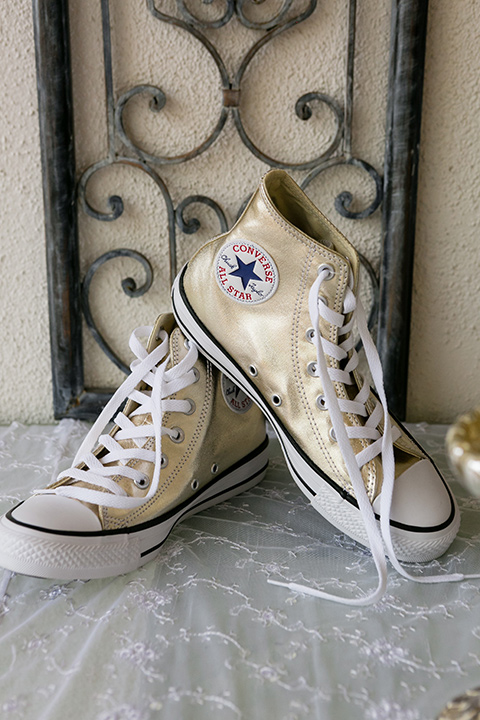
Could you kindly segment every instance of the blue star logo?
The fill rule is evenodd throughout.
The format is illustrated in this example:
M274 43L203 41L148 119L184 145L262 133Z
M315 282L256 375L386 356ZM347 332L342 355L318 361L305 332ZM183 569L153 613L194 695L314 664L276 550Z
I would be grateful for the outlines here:
M232 272L228 273L229 275L234 276L241 278L244 290L246 290L249 283L252 279L254 279L261 281L263 280L253 271L257 260L254 260L250 263L247 264L242 261L240 257L235 256L238 264L238 267Z

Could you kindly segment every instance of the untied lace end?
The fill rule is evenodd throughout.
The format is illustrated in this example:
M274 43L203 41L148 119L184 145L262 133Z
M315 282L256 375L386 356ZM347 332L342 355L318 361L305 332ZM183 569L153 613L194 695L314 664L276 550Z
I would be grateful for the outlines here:
M349 598L335 595L307 586L292 582L285 582L267 578L267 583L273 585L284 587L294 592L334 602L351 606L366 606L374 604L380 600L386 590L382 583L375 591L364 597L359 597Z
M311 587L292 582L285 582L267 578L267 583L273 585L286 588L293 592L311 596L317 598L333 601L337 603L355 606L365 606L372 605L378 602L384 594L385 588L380 586L375 593L371 593L364 597L359 597L349 598L340 596L336 596ZM470 574L454 573L446 576L433 576L422 578L411 576L408 578L417 581L423 581L430 584L434 584L444 582L460 582L472 579L480 579L480 574Z
M458 573L448 575L420 576L411 575L400 564L396 557L391 536L390 517L395 467L393 444L398 438L399 433L396 427L391 428L383 382L383 374L380 359L368 330L365 313L360 300L354 297L352 289L348 286L344 308L344 315L353 312L352 318L339 335L352 330L354 314L358 320L358 328L366 353L371 372L380 397L380 402L370 417L370 424L376 427L382 413L384 421L384 431L375 443L375 455L381 453L384 469L384 494L382 498L381 528L378 528L373 518L373 511L359 472L366 459L360 452L362 462L354 455L342 417L342 410L332 382L338 371L328 369L324 356L324 352L340 359L339 351L348 352L354 344L347 339L338 349L315 332L313 340L317 350L317 374L321 377L331 417L364 522L370 548L378 572L378 587L364 597L346 598L295 583L266 579L269 584L285 587L296 592L353 606L364 606L376 603L384 594L387 582L387 571L382 540L386 543L388 555L394 567L403 577L421 583L457 582L469 579L479 578L480 574L465 575ZM333 277L331 267L320 266L318 276L310 291L309 298L310 316L313 326L318 329L320 316L340 327L344 324L344 317L337 319L332 311L323 304L320 309L318 293L322 282ZM356 367L357 359L355 350L347 366L349 374ZM365 402L365 391L363 387L356 399Z
M2 577L0 581L0 605L5 604L8 597L7 593L8 587L11 581L15 574L15 573L9 570L5 569L3 573Z

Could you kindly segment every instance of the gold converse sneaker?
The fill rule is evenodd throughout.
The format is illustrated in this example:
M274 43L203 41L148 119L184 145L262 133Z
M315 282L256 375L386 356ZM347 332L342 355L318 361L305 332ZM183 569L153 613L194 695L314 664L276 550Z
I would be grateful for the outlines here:
M187 342L170 314L159 317L153 328L141 327L131 335L130 346L137 358L131 365L131 373L113 396L86 437L69 469L61 473L52 485L35 493L0 519L0 566L14 572L54 579L87 579L111 576L134 570L156 556L172 528L183 519L255 485L264 477L268 461L264 417L243 391L198 353L196 346ZM125 409L116 416L112 432L99 436L106 424L128 397ZM149 334L150 338L146 350L139 339Z
M411 577L397 561L428 561L442 554L455 538L459 525L459 513L450 490L428 456L401 425L388 415L381 365L367 327L365 315L358 296L359 261L357 251L317 209L285 171L274 170L267 173L240 219L230 231L206 244L183 269L174 283L173 302L178 324L200 349L259 405L277 433L294 480L315 507L330 523L371 549L379 575L379 587L368 597L343 600L364 605L380 598L386 583L385 551L400 574ZM360 375L352 330L355 321L362 340L377 394L373 393ZM287 586L323 597L333 597L325 593L291 583Z

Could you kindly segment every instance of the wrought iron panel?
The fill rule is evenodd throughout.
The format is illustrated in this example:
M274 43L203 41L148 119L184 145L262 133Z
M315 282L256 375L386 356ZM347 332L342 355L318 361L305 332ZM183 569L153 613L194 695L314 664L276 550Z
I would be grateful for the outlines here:
M114 165L134 167L144 173L156 184L166 208L170 282L177 272L177 242L179 233L194 234L200 225L188 209L199 204L209 207L216 215L220 232L228 226L225 212L215 199L199 193L190 195L175 204L161 169L182 164L182 172L188 172L188 162L212 150L230 115L242 144L257 158L267 165L302 173L304 189L323 172L338 166L353 167L369 176L375 193L367 206L358 210L349 191L343 191L335 198L335 209L342 217L361 222L381 206L385 186L387 200L382 207L385 239L380 279L365 256L361 258L373 286L370 323L377 321L379 282L381 286L378 342L386 367L386 382L392 409L402 416L405 410L413 237L415 213L416 176L426 22L426 3L394 2L392 8L390 71L385 177L365 159L356 156L352 144L353 93L355 62L356 0L346 2L346 52L343 104L325 92L306 92L297 99L294 110L298 118L307 123L318 106L327 108L333 118L334 131L324 147L314 149L310 158L296 162L283 160L261 148L249 135L241 103L244 76L253 60L272 40L296 25L307 21L317 9L317 0L281 0L274 13L257 14L263 0L177 0L175 12L168 14L164 0L145 0L145 9L152 21L174 26L202 45L215 64L220 77L221 107L213 130L200 144L184 153L155 153L143 146L131 134L124 117L133 98L148 98L151 112L160 113L169 99L161 87L141 83L121 92L115 87L109 0L101 0L103 63L107 113L107 153L81 172L76 166L74 150L70 46L67 0L33 0L34 11L48 262L54 408L56 417L93 418L109 397L110 391L86 390L83 377L82 315L95 340L116 366L126 372L125 360L113 351L96 324L88 295L95 271L116 257L130 257L142 265L146 276L140 287L129 277L122 281L123 292L133 298L149 291L154 277L151 260L132 248L119 248L100 254L80 279L77 209L101 223L115 222L125 211L123 199L115 193L108 198L108 211L101 211L89 199L88 185L97 172ZM233 21L252 31L252 44L232 72L210 37ZM216 15L202 13L202 5L222 7ZM238 198L238 215L246 204L245 198Z

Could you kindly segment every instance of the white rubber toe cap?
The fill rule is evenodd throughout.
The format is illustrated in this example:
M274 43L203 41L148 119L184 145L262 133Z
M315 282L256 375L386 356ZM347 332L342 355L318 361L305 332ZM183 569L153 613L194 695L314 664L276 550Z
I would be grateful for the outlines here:
M54 494L34 495L18 506L13 510L10 516L12 520L40 529L49 530L79 532L93 532L102 530L101 522L94 512L80 502L74 499Z
M423 459L413 465L396 479L393 492L391 512L391 522L400 524L413 531L421 529L433 530L448 526L453 522L456 514L456 506L452 496L433 465L428 459ZM374 511L380 515L381 499L381 492L373 504Z

